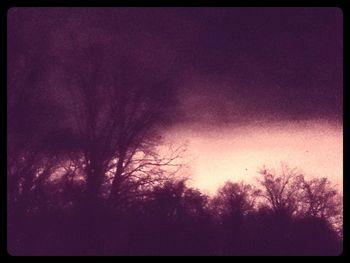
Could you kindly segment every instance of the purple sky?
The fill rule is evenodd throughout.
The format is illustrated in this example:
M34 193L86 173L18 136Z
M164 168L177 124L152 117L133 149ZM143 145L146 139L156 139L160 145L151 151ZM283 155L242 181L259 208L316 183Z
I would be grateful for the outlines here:
M66 60L70 49L79 49L96 44L105 45L105 51L111 51L127 50L141 60L148 67L158 71L167 70L167 66L176 63L177 77L183 81L179 88L181 100L205 100L207 107L193 109L188 105L186 114L189 118L207 116L209 111L215 121L245 121L257 118L290 119L290 120L320 118L339 122L342 118L342 14L340 9L332 8L95 8L86 9L52 8L14 8L9 11L8 22L9 33L8 38L10 75L22 75L32 70L29 63L35 63L40 52L42 63L49 65L52 71L59 67L56 60Z
M72 76L64 73L65 67L82 68L89 59L100 66L97 73L108 75L111 69L121 63L113 59L115 54L124 54L126 58L136 62L135 72L147 70L161 76L170 75L176 88L177 97L178 125L172 126L171 133L178 131L186 139L192 140L182 130L209 127L220 129L226 134L229 128L255 124L256 132L272 123L309 122L325 123L325 130L332 126L342 129L342 78L343 74L342 17L341 10L336 8L11 8L8 14L8 99L10 107L16 90L23 88L34 93L37 100L67 108L68 95L67 88L74 89ZM152 92L160 93L159 87L154 86ZM166 93L161 99L169 100Z

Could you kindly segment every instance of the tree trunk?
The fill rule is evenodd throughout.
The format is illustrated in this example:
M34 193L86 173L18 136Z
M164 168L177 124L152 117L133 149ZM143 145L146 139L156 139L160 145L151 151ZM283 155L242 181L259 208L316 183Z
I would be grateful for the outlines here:
M125 155L123 152L121 155L120 153L120 158L118 159L115 176L114 176L111 190L109 198L113 203L113 205L117 205L114 203L117 202L118 197L120 188L121 179L123 172L124 167L123 167L125 156Z

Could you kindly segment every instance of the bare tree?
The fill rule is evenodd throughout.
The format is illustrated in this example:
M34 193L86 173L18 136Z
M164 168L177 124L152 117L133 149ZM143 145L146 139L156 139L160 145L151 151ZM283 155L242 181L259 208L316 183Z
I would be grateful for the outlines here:
M269 206L276 212L281 212L286 213L291 215L296 213L298 209L299 204L298 203L300 199L300 194L304 180L304 176L295 168L291 169L287 165L282 163L281 168L281 174L277 176L276 171L265 168L265 167L258 172L262 175L262 179L258 179L259 184L262 188L259 193L259 196L266 200Z
M343 214L342 209L343 208L342 197L328 179L324 177L325 178L316 178L309 180L304 180L302 187L303 191L302 202L302 210L304 216L313 217L324 219L330 223L337 229L340 234L342 231L342 219Z
M115 203L121 195L127 191L131 192L132 182L136 188L154 182L156 178L160 179L165 172L165 167L180 166L172 162L178 158L182 148L171 151L168 157L161 157L157 151L157 146L162 143L161 130L172 122L174 117L174 105L176 97L173 80L174 71L163 74L153 72L132 57L122 54L111 47L110 49L98 43L89 45L84 49L75 48L71 59L61 63L61 67L64 72L72 76L67 83L70 90L64 103L69 114L67 126L71 132L67 133L67 137L75 136L84 160L83 164L86 176L86 195L89 202L93 202L102 196L106 196L106 192L102 193L102 189L109 189L108 199Z
M201 217L205 214L205 210L209 199L206 195L202 194L199 190L192 188L186 186L186 179L177 180L171 179L173 180L168 180L161 184L155 187L151 192L149 200L151 204L152 209L151 210L154 214L161 215L162 218L166 218L171 220L188 219L197 219Z
M275 171L264 168L260 171L263 178L258 180L262 188L259 192L259 196L263 198L274 212L281 212L299 218L318 218L326 221L341 234L342 230L342 197L327 178L314 178L307 181L304 177L296 168L290 169L287 165L282 164L281 174L277 175Z
M228 181L218 190L217 195L213 198L212 202L212 206L218 215L222 217L229 218L230 220L235 219L239 220L254 210L255 205L256 193L256 189L252 186L248 184L240 183L233 183Z

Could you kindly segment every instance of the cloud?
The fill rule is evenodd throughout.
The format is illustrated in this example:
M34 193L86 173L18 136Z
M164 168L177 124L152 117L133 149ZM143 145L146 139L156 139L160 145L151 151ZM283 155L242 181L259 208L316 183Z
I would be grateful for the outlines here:
M135 71L151 71L160 75L169 74L175 81L180 102L179 114L184 116L180 121L192 121L213 123L246 122L262 120L285 120L326 119L338 122L342 122L342 18L337 9L330 8L173 8L58 8L17 8L10 11L8 19L9 69L11 80L17 76L27 76L35 68L45 68L45 72L40 78L48 78L55 69L62 63L85 65L85 56L92 57L96 65L102 62L100 70L109 76L113 76L113 68L123 67L122 61L115 59L115 53L123 53L128 60L136 60L140 66L135 67ZM78 54L91 46L100 46L95 53L91 50L79 60L71 61L71 54ZM36 85L36 81L26 81L27 88ZM151 92L159 92L159 87L155 86ZM14 81L9 84L10 90L16 85ZM19 67L24 61L26 68Z

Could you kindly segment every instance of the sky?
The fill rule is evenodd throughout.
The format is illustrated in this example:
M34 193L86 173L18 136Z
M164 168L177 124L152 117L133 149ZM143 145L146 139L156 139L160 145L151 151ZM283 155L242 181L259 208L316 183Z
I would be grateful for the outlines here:
M226 180L252 180L258 168L264 165L278 166L281 161L293 166L297 166L311 176L328 176L334 183L342 184L342 159L343 59L342 11L337 8L11 8L8 13L8 103L12 103L12 91L23 88L24 81L27 89L36 94L37 99L53 105L67 104L67 91L62 87L73 81L64 72L63 67L82 68L86 57L100 66L96 72L108 75L116 62L114 54L123 54L137 64L135 71L148 71L159 76L170 76L177 95L161 93L161 87L153 87L153 92L163 94L161 98L172 103L169 97L176 96L176 122L165 123L164 135L169 142L177 143L188 142L188 151L186 160L190 165L193 185L211 193ZM89 47L101 47L95 51Z
M191 186L197 187L207 194L215 194L216 190L229 180L235 182L243 181L247 183L256 184L259 177L258 171L265 166L273 169L280 170L283 162L291 168L296 168L308 179L319 177L328 177L337 188L342 192L343 180L343 136L341 127L336 127L325 122L307 121L300 122L276 122L257 126L253 124L230 128L220 129L213 127L203 130L185 128L174 131L169 136L169 141L177 144L187 139L187 151L183 159L187 161L189 172L185 169L184 174L188 173L195 174L189 182Z

